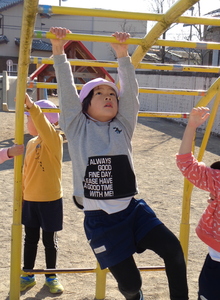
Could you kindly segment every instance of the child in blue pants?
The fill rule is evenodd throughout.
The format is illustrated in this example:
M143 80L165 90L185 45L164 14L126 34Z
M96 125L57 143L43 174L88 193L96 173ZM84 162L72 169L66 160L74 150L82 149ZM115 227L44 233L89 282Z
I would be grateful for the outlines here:
M150 248L164 259L170 292L170 300L188 300L188 292L186 274L186 268L183 253L178 239L162 223L144 200L138 200L134 198L137 193L136 179L133 166L131 140L137 121L137 115L139 110L138 89L133 66L128 51L128 45L123 43L131 36L123 32L117 32L113 35L119 43L110 44L116 53L119 66L118 70L120 91L114 83L102 78L96 78L84 84L79 96L74 83L72 71L64 53L64 47L65 41L61 39L70 31L64 28L55 27L49 30L57 37L51 40L53 50L54 64L58 86L58 94L61 112L59 123L67 138L73 168L74 194L75 198L83 207L85 216L84 223L85 232L89 243L102 269L109 268L118 283L119 290L127 300L143 300L143 295L141 289L141 276L133 258L134 252L141 253Z

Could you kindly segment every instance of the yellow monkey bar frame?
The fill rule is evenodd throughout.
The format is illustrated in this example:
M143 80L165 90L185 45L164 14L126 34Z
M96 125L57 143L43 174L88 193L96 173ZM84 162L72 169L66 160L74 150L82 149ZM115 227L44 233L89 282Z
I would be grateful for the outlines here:
M164 64L156 63L158 64L150 63L138 63L137 69L163 70L169 71L188 72L214 73L220 73L220 67L218 66L208 66L188 65L184 65L178 64L174 65L170 64ZM68 60L72 66L84 66L101 67L116 68L118 67L118 63L114 61L94 60L69 59ZM53 64L53 59L51 58L39 57L30 57L30 63L37 64L37 65L42 64Z
M164 88L148 88L140 87L139 90L140 93L160 94L173 94L178 95L197 96L205 96L207 92L206 90L200 90L174 89L172 90ZM53 89L57 89L57 85L58 84L54 83L36 82L32 81L27 83L27 88L42 88ZM79 91L82 87L82 85L78 84L76 84L76 87Z
M161 40L156 40L153 45L175 47L188 48L207 50L206 49L220 50L220 45L219 43L209 42L201 42L183 41ZM65 40L85 41L96 42L115 43L119 43L114 37L101 35L91 35L93 36L86 34L78 34L68 33L64 39ZM145 46L146 42L145 38L134 38L130 37L125 43L126 44ZM55 38L55 35L49 32L38 31L34 31L34 33L33 37L36 38L45 38L50 39Z
M219 26L219 20L212 18L207 18L185 17L181 15L199 0L179 0L164 14L149 14L113 11L90 9L70 8L42 5L38 7L38 0L24 0L24 5L22 21L21 40L19 52L18 75L16 95L15 140L16 144L23 144L24 118L24 100L27 84L26 80L28 76L28 68L30 61L31 46L32 42L36 14L44 9L52 13L61 14L116 18L146 20L151 20L157 22L148 34L142 39L129 39L129 43L134 43L138 45L132 56L132 61L135 68L164 69L170 70L176 66L145 64L140 63L147 52L153 45L170 45L175 46L178 44L183 47L187 47L203 49L220 49L219 43L203 43L183 42L163 41L158 39L165 30L167 30L172 23L201 24ZM14 191L13 214L11 252L10 294L9 300L18 300L20 296L21 253L21 239L22 235L21 218L21 213L22 193L21 189L22 173L22 155L14 158ZM182 218L180 226L180 240L182 245L186 260L188 255L189 223L190 201L192 185L186 182L184 187L184 191L182 213ZM217 79L208 91L202 91L201 100L196 104L206 106L217 93L217 95L207 127L207 133L204 137L202 146L199 156L199 160L202 157L215 116L220 98L219 93L220 79ZM60 270L56 270L57 273L62 272L96 272L96 299L100 300L105 298L106 273L109 271L100 269L98 264L96 269ZM180 117L180 114L166 113L154 113L141 112L142 116L152 116ZM112 38L85 36L83 37L90 41L112 42ZM203 66L199 70L219 73L219 68L211 68ZM182 71L188 71L197 72L198 67L194 66L182 67ZM146 267L139 270L164 270L164 267ZM153 92L153 89L140 88L140 92ZM116 67L117 63L111 62L101 65ZM34 270L38 273L43 273L50 272L49 270ZM181 117L186 117L189 115L183 113ZM50 38L50 33L46 33L46 37ZM44 34L37 32L38 36ZM165 89L160 91L165 94ZM82 34L79 39L83 40ZM178 94L177 90L172 92Z
M167 18L167 14L149 13L130 12L122 11L109 10L97 9L91 9L71 7L61 7L46 5L39 5L38 11L39 13L58 14L68 15L83 16L99 17L112 18L126 19L139 20L144 20L160 22ZM206 17L206 18L202 17L182 16L178 14L177 19L176 17L175 23L193 24L208 25L219 26L219 20L215 18ZM184 13L188 9L193 5L199 1L186 1L183 11ZM179 7L183 5L184 2L182 0L181 4L177 4L177 10L179 10ZM175 8L173 6L172 10L174 13Z

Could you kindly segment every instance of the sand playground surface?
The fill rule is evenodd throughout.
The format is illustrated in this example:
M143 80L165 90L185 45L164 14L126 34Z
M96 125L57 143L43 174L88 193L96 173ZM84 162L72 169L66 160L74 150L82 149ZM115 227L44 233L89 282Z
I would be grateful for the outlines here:
M133 151L135 168L139 187L139 198L145 199L161 220L178 236L181 220L183 185L183 178L175 163L175 155L178 150L184 127L172 121L160 118L140 118L133 139ZM59 248L57 268L96 268L96 261L84 235L83 224L83 213L72 203L72 174L71 163L67 147L67 140L64 144L63 171L63 185L64 219L63 230L58 233ZM10 283L10 244L13 204L13 159L0 165L0 280L0 300L8 299ZM31 300L36 299L47 300L52 299L67 300L93 300L95 296L96 278L94 273L78 273L76 274L59 274L59 278L65 289L62 295L54 295L49 292L48 288L44 286L44 275L36 275L37 285L19 295L21 300ZM207 204L208 193L194 187L192 195L190 217L190 237L187 267L188 273L189 296L190 300L197 300L197 280L207 252L207 247L196 237L195 228L200 217ZM169 300L167 279L164 271L142 271L143 284L142 289L146 300ZM0 131L0 147L12 146L14 139L15 113L0 111L1 126ZM219 159L220 151L220 138L211 135L203 160L208 165ZM150 251L146 251L143 253L134 255L138 266L163 266L163 262L157 255ZM116 281L108 272L106 286L106 300L124 300L123 296L118 291ZM40 269L45 267L44 250L40 239L35 268ZM203 134L197 134L195 154L197 155ZM25 145L31 137L27 132L25 124Z

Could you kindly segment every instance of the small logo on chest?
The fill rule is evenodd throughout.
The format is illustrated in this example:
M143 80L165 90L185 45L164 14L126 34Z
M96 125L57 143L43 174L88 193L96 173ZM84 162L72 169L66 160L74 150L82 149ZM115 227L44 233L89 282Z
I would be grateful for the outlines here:
M113 128L117 134L120 134L122 130L121 130L117 127L113 127Z

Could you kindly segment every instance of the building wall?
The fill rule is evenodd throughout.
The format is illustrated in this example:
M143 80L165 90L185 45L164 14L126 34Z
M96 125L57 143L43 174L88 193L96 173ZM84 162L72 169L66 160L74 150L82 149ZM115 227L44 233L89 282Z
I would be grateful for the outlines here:
M15 6L1 12L1 13L3 20L2 19L3 24L3 28L1 29L1 33L6 36L9 40L10 41L6 44L1 44L0 46L0 50L1 56L7 56L13 58L13 57L17 58L18 56L18 47L16 46L14 41L15 37L20 37L21 26L22 20L23 4L19 4Z
M36 20L35 30L39 30L48 31L51 26L60 26L68 28L73 32L81 34L110 35L116 31L126 31L130 32L132 36L139 37L145 36L146 32L146 21L139 21L103 18L98 18L78 16L69 16L55 15L50 18L42 18L38 14ZM198 77L194 74L191 76L165 75L161 75L149 73L137 74L138 81L140 87L151 87L177 89L186 89L205 90L209 88L216 78L206 75L202 77ZM7 36L9 40L9 44L1 44L0 47L1 56L0 61L0 73L6 69L5 59L12 59L16 64L18 55L19 48L15 45L14 40L16 37L20 37L20 28L22 20L22 13L23 5L20 4L2 12L4 19L4 30L3 34ZM172 95L146 94L140 94L141 110L152 111L179 112L190 112L192 108L198 101L200 97ZM89 51L99 60L115 60L114 54L111 49L109 43L101 43L83 42ZM220 112L216 118L213 128L214 133L220 134ZM33 56L49 56L53 53L39 51L30 53ZM109 70L114 79L117 77L115 70ZM128 49L132 53L136 46L131 44ZM219 35L214 28L214 32L217 40L214 41L219 41ZM183 118L176 121L187 122Z
M220 42L220 26L204 26L204 40L210 42ZM218 50L204 50L203 53L204 54L203 57L204 57L203 62L204 65L211 65L218 66L220 62L220 51Z
M183 76L177 74L175 75L165 75L137 74L138 83L140 87L157 88L176 89L203 90L208 90L215 81L217 77L203 76ZM183 113L190 112L192 108L196 105L201 98L201 96L170 95L162 94L146 94L142 93L139 97L140 101L140 110L145 111L168 112L178 112ZM220 110L217 114L212 130L213 133L220 135ZM176 121L181 123L185 123L188 121L185 119L173 119ZM207 107L212 107L214 98ZM199 128L205 129L207 122Z
M111 19L95 18L93 24L93 34L98 35L106 35L110 36L116 31L124 31L128 32L134 37L144 37L146 34L146 23L145 21L131 20ZM93 43L91 50L89 49L97 59L104 60L115 60L114 54L109 43L103 43L95 42L97 43ZM129 46L129 50L132 54L136 47L136 45L131 45Z
M216 77L203 76L181 76L178 74L171 75L147 74L137 72L137 78L139 87L156 88L176 89L180 89L201 90L208 90L213 83L216 79ZM200 96L169 95L163 94L148 94L142 93L139 95L140 103L140 111L165 112L176 112L183 113L190 112L192 108L196 105L201 98ZM10 88L10 84L14 84L14 80L13 77L8 77L8 84L7 97L3 97L3 95L0 91L0 109L2 109L2 104L5 102L10 110L15 110L15 104L13 100L15 96L15 85ZM212 132L220 136L220 110L216 116L212 131ZM179 123L185 123L188 121L185 119L179 119L173 119ZM117 82L117 74L115 71L111 75ZM208 106L211 108L213 104L213 99ZM205 129L206 123L201 126L201 129ZM1 75L0 77L0 83L1 81Z
M65 27L69 29L74 33L79 34L88 34L109 36L116 31L126 31L130 32L132 36L139 37L144 37L146 33L146 21L125 20L110 18L87 17L79 16L61 16L55 15L48 19L40 19L38 14L36 22L35 30L39 29L41 23L46 24L42 26L42 30L49 31L50 27L55 26L60 26ZM97 42L82 42L87 48L97 59L106 60L114 59L109 43ZM134 46L130 46L130 50L132 51L136 48L135 44ZM50 42L49 40L44 39L45 41Z
M81 34L85 34L106 35L111 36L112 32L126 30L130 32L132 36L139 37L145 36L146 32L146 21L124 20L118 19L77 16L59 15L53 15L49 18L42 18L39 13L36 18L35 26L35 30L49 31L50 27L54 26L65 27L69 29L74 33ZM1 55L0 60L0 73L5 70L7 70L6 63L6 59L12 59L14 63L18 63L19 47L15 43L15 38L19 38L21 29L22 19L22 13L23 5L19 4L2 12L4 18L3 27L3 34L7 36L9 40L9 44L0 44L0 51ZM88 49L97 59L106 60L114 59L113 53L108 43L96 42L97 43L89 42L83 42ZM31 56L49 57L53 53L42 51L32 51ZM131 51L135 48L135 45L130 47ZM47 39L42 39L47 42L51 42Z

